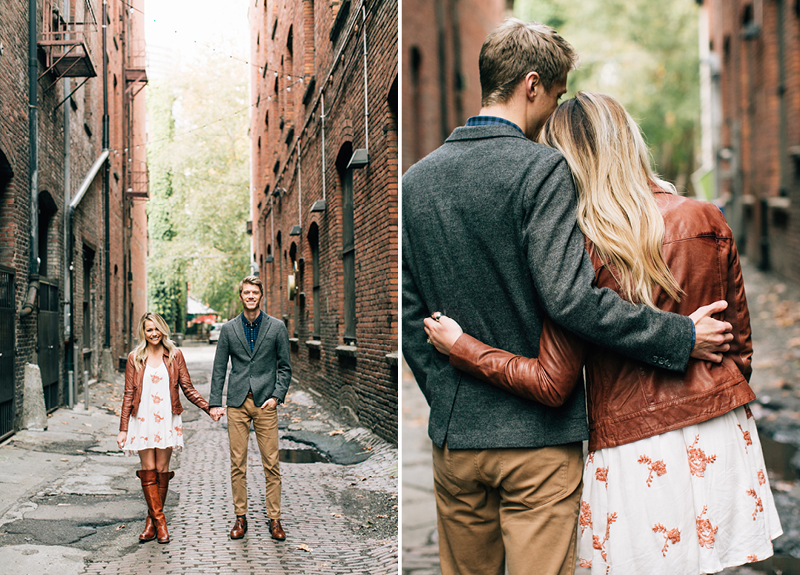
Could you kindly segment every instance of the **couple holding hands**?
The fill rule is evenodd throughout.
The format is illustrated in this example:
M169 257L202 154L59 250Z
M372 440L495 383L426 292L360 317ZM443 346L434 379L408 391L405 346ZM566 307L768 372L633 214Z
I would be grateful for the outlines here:
M170 331L165 321L156 313L144 313L138 325L138 344L128 357L119 433L116 441L126 455L139 454L141 468L138 472L148 509L145 528L139 538L141 543L156 539L163 544L170 540L163 508L170 480L175 476L169 467L173 450L182 450L184 444L179 387L189 400L217 421L227 413L231 468L231 482L236 518L229 537L240 540L247 531L247 451L251 421L254 428L266 478L266 507L271 538L281 541L286 537L281 521L281 480L278 457L278 422L277 407L285 398L291 379L290 350L287 330L283 323L260 310L264 287L258 277L248 275L238 286L244 312L222 326L213 366L210 397L208 402L193 387L182 352L170 339ZM226 407L221 404L229 358L232 366L228 381Z

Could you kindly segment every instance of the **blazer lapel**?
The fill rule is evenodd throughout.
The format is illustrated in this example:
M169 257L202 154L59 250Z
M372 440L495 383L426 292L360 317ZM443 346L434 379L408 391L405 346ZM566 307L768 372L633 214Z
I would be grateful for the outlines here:
M252 353L246 340L242 323L242 314L240 314L234 324L234 329L245 351L252 357Z
M253 355L257 352L261 343L265 338L266 334L271 327L271 323L268 315L264 313L261 324L259 332L254 348Z

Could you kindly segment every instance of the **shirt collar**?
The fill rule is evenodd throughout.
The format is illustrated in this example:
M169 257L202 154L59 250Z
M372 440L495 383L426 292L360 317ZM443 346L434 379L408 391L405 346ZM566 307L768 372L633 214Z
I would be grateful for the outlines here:
M515 123L500 117L492 116L472 116L467 120L466 125L467 126L502 125L508 125L518 130L523 136L525 135L522 129Z
M263 311L260 311L258 317L252 323L252 325L247 319L243 312L242 315L242 321L245 326L251 327L255 327L259 326L262 320L263 316Z

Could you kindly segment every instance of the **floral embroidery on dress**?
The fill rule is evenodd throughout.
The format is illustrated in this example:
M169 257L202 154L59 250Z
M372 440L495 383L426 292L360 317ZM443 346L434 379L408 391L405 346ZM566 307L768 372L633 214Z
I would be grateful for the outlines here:
M156 394L152 394L151 397L154 404L159 404L159 403L164 400L159 396Z
M746 415L747 419L753 419L753 414L748 404L745 404L744 408Z
M749 430L748 432L742 429L741 425L737 424L737 425L742 433L743 434L743 438L745 442L745 453L747 453L747 446L752 445L752 441Z
M662 549L662 556L666 556L669 544L672 543L673 545L680 542L680 531L676 528L668 530L661 524L656 524L653 528L653 532L660 533L664 534L665 539L665 543Z
M753 521L755 521L758 513L763 511L763 505L762 500L757 494L755 490L751 488L746 493L751 496L755 499L755 509L752 515Z
M177 426L174 428L176 432L179 437L182 436L182 428L181 426Z
M707 510L707 506L704 506L701 514L696 518L697 522L697 533L700 546L709 549L713 549L715 542L715 536L720 526L713 527L710 520L702 518Z
M758 560L757 555L753 554L747 556L747 558L749 562L757 562Z
M580 560L579 558L579 566L583 568L591 568L592 564L592 561L590 560L585 559L581 558Z
M587 466L592 463L594 462L595 451L591 451L589 452L588 452L586 464Z
M696 435L694 441L691 446L687 448L687 452L689 463L690 473L695 476L699 477L703 477L708 464L713 463L716 459L716 455L706 456L703 450L695 447L699 440L699 435Z
M646 464L649 470L649 474L646 483L650 488L653 478L654 471L658 477L663 476L666 472L666 466L663 460L653 461L646 455L642 455L638 460L638 464Z
M592 528L592 518L591 509L589 503L583 500L582 500L580 504L580 510L579 523L581 527L581 533L582 535L586 528Z
M608 485L608 467L600 467L596 469L595 476L597 481L601 482L605 482L607 489Z
M154 419L156 423L160 423L164 418L159 414L158 413L154 413Z
M604 561L607 561L607 553L604 547L609 538L610 527L617 519L617 513L615 512L607 515L607 522L604 537L601 541L598 535L593 535L593 548L601 552L601 555Z
M157 434L154 436L154 442L159 443L162 441L161 435Z
M764 485L766 482L765 475L763 469L759 469L757 473L758 478L759 482L759 485Z
M140 422L144 423L145 419L144 417L137 417L137 420L138 418Z
M155 373L152 373L150 374L151 380L154 384L159 382L164 378L162 378Z

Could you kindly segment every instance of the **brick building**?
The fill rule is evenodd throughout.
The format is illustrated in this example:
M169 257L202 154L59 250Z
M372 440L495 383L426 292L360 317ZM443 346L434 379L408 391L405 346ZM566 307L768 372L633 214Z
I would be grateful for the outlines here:
M353 414L359 422L390 441L397 441L398 327L398 164L398 105L397 0L264 0L250 5L252 70L251 163L252 264L266 285L265 311L285 321L291 338L293 371L299 384Z
M128 5L115 1L104 7L101 0L7 0L0 5L0 210L0 438L20 428L28 364L39 366L47 411L70 402L67 371L74 371L81 387L85 370L91 377L99 375L102 355L108 370L130 346L131 318L143 312L145 305L146 216L141 198L146 196L146 181L140 177L144 155L144 96L139 92L145 84L142 0L134 0ZM102 22L106 8L108 135L104 135L103 43ZM109 199L107 208L104 201L104 178L108 181ZM37 66L28 66L31 49ZM106 221L109 232L106 251Z
M737 0L730 2L703 0L701 4L701 57L703 61L704 113L708 163L715 167L715 192L725 206L727 216L741 251L765 269L771 269L795 281L800 281L800 0Z
M402 167L404 172L414 163L440 146L455 128L464 124L467 118L480 110L480 87L478 61L481 46L486 37L506 16L511 15L514 0L405 0L403 6L403 97L403 149Z

